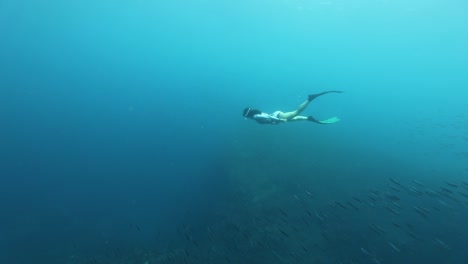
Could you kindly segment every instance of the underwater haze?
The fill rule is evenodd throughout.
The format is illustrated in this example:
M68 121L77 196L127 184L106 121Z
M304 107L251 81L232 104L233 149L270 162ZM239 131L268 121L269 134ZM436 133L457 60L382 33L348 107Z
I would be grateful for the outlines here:
M468 3L464 0L230 0L116 1L102 0L60 1L0 0L0 263L94 264L245 263L467 263L468 227ZM339 123L324 125L306 121L262 125L241 115L246 106L266 112L293 111L312 94L330 90L344 91L315 99L302 114L322 119L339 116Z

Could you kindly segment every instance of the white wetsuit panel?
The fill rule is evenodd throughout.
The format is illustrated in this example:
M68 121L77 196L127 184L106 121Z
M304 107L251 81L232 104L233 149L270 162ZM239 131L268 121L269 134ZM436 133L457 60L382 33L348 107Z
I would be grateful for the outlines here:
M270 115L277 118L278 118L278 115L283 112L279 111L275 111L275 112Z
M281 111L277 111L272 114L264 113L254 115L253 118L255 120L259 123L264 124L277 124L281 123L281 120L277 117L280 112Z

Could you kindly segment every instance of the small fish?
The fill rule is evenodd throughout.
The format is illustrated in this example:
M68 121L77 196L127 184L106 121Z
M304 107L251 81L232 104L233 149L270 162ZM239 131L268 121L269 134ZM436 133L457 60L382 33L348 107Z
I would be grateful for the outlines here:
M257 243L260 247L265 248L267 247L261 242L262 241L257 240Z
M393 205L399 208L401 208L401 207L398 203L394 202L392 202Z
M362 247L359 249L365 254L369 256L370 256L370 254L367 250Z
M445 206L448 206L448 204L443 201L439 199L437 199L438 203Z
M359 211L359 208L355 206L355 205L350 202L347 202L348 205L354 209L358 211Z
M114 253L114 255L118 258L120 258L122 254L121 255L121 251L120 248L115 248Z
M400 189L393 185L389 184L389 187L393 190L397 192L400 192Z
M405 233L409 235L411 237L416 240L418 240L416 236L411 232L409 231L405 231Z
M302 198L301 198L297 195L294 194L293 197L297 200L302 201Z
M321 232L321 236L328 241L329 241L329 239L325 231L322 230Z
M314 211L315 215L320 221L324 221L324 218L320 216L318 212Z
M392 248L394 250L398 253L400 253L400 249L397 247L392 243L388 241L389 244Z
M426 188L426 192L429 196L434 197L439 197L439 194L432 190L428 188Z
M400 198L397 196L393 194L387 192L385 195L387 198L393 201L400 201Z
M311 192L307 191L306 190L306 194L311 197L314 198L313 194Z
M427 209L423 207L419 207L422 211L428 214L431 212Z
M387 233L379 226L375 224L373 224L369 226L373 231L380 235Z
M236 229L237 232L241 232L241 231L240 227L235 224L233 224L231 225L235 228L233 229Z
M442 192L441 195L459 204L462 202L457 198L455 197L450 193Z
M434 244L435 244L447 250L450 250L451 249L450 246L443 241L437 238L435 240L434 238L434 242L433 240Z
M289 234L284 231L285 230L280 229L279 230L285 237L289 238Z
M441 190L448 193L452 194L454 192L444 187L441 187Z
M358 198L356 196L352 196L353 199L360 203L362 203L362 201Z
M458 185L454 183L446 181L444 182L449 186L454 188L458 188Z
M463 196L463 197L468 198L468 194L464 193L459 191L458 193Z
M389 180L395 184L399 186L401 186L400 182L397 181L390 177L389 176Z
M336 201L333 202L342 208L345 209L347 208L342 204Z
M394 209L387 206L385 206L386 209L393 213L397 215L400 215L400 212L399 212Z
M415 196L421 196L424 194L421 191L413 187L412 186L409 190L409 194Z
M419 186L424 188L426 186L424 185L420 182L414 179L413 178L412 182Z
M428 216L426 212L419 207L418 206L414 206L413 208L418 214L424 218L427 218Z
M284 210L280 208L280 210L279 208L280 212L284 215L282 216L288 217L288 215Z

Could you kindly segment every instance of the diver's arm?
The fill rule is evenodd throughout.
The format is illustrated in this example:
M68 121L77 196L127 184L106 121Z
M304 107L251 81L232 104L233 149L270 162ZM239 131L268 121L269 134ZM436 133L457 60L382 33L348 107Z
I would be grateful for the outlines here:
M260 114L254 115L253 119L262 124L276 124L288 121L285 119L281 119L270 115L265 113Z
M288 119L283 119L270 115L268 115L268 118L273 121L275 121L279 123L282 122L286 122L287 120Z

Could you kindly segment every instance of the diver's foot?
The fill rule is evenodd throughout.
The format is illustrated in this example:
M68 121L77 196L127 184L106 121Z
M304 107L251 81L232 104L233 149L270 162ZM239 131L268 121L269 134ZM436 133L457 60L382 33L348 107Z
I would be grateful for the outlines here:
M316 120L314 117L310 116L308 116L307 119L309 121L317 123L320 123L320 121Z
M329 93L344 93L341 91L324 91L326 92L322 92L317 94L312 94L308 96L308 100L309 102L322 95Z

